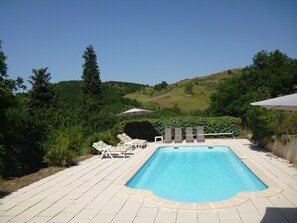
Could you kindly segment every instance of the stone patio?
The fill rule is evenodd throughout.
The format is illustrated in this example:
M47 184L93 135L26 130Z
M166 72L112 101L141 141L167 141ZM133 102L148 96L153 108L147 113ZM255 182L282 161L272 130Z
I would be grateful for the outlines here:
M201 223L208 222L212 223L253 222L297 222L297 168L285 160L255 146L245 139L207 139L204 145L223 145L236 147L241 153L270 178L283 188L283 193L264 198L253 197L242 204L232 208L203 211L185 211L160 207L146 202L139 195L129 195L120 191L117 186L118 181L134 166L144 157L148 155L154 143L145 149L135 149L128 158L106 158L101 160L96 156L82 162L78 166L72 167L51 176L43 179L0 199L0 222L81 222L96 222L103 223L107 222L120 223L130 222L139 223L159 222L188 223Z

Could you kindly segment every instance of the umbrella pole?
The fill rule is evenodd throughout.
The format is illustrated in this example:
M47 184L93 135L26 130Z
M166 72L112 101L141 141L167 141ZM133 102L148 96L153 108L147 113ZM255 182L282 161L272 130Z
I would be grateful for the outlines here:
M134 115L134 122L136 122L135 117L135 112L133 113ZM135 132L135 138L137 138L137 134Z

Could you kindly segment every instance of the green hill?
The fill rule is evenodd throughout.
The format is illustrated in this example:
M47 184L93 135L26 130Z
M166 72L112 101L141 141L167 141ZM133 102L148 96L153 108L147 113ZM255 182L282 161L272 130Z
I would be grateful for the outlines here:
M102 82L103 99L106 104L114 104L118 103L126 105L130 104L132 105L138 103L122 96L139 90L148 86L146 85L124 82L108 81L110 82ZM63 81L55 84L58 90L59 100L64 104L70 107L74 107L78 105L78 100L80 93L80 88L82 81L75 80L73 81Z
M119 104L128 108L130 106L140 106L137 102L141 103L146 106L158 106L166 108L177 106L184 111L204 110L209 106L211 94L216 91L217 85L229 78L237 75L241 75L243 69L234 69L210 75L184 80L178 82L167 86L167 88L159 91L150 86L141 84L111 81L102 83L103 95L104 103L109 104ZM78 99L80 92L81 81L63 81L56 84L59 94L60 101L71 107L74 107L78 105ZM192 85L192 94L185 93L185 87L190 84Z
M125 95L126 98L132 99L137 101L145 105L150 106L155 105L166 108L177 106L184 111L205 110L210 104L210 98L211 94L215 91L218 85L223 82L227 79L234 76L241 75L242 69L237 69L229 70L206 76L183 80L173 84L167 86L167 88L160 91L154 90L154 87L145 87L138 91ZM185 93L185 89L187 85L192 85L192 94Z

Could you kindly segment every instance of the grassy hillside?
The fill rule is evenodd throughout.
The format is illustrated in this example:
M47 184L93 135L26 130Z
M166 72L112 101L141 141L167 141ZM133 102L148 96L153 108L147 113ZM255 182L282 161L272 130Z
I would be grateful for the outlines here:
M183 80L179 82L169 85L167 88L160 91L156 91L153 87L147 87L135 92L125 95L126 98L133 99L138 101L143 104L148 105L155 105L167 108L172 107L176 105L181 109L185 111L201 110L205 110L209 106L210 102L210 98L211 94L215 91L217 86L221 83L228 78L238 75L241 75L243 69L235 69L231 70L225 71L219 73L191 79ZM192 84L193 94L185 94L185 88L188 84Z
M154 88L147 85L111 81L102 83L103 97L105 99L105 103L109 103L113 104L117 103L134 105L134 103L127 99L135 100L145 105L149 106L153 105L168 108L176 105L181 109L185 111L204 110L209 106L211 94L215 91L219 83L222 83L224 80L233 76L241 74L241 69L232 69L234 70L225 71L211 75L184 80L178 82L167 86L167 88L160 91L154 90ZM56 84L59 92L59 99L64 103L71 107L76 107L78 104L78 97L79 97L81 81L63 81ZM185 88L188 84L192 84L192 88L193 94L185 94ZM127 100L123 99L123 95Z

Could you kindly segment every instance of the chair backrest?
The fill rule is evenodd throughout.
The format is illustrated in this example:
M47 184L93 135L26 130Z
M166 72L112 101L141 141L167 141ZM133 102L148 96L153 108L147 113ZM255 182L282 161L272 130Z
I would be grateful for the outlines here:
M175 128L175 135L174 139L175 143L181 143L183 141L182 132L181 128Z
M197 129L197 136L199 134L200 135L204 135L204 127L202 126L198 126Z
M170 136L172 135L172 131L171 128L165 128L165 136L171 137Z
M127 140L128 141L134 140L132 138L125 133L122 133L122 134Z
M192 127L187 127L186 130L186 135L189 136L193 135L193 132Z
M96 150L100 151L105 148L103 147L105 146L101 146L103 145L99 142L96 142L92 144L94 145L93 146Z
M182 132L181 128L175 128L175 136L182 136Z
M124 143L128 141L126 138L126 136L125 138L122 134L118 134L117 136L120 140L120 141Z
M164 137L164 141L165 143L169 143L172 142L172 132L171 128L165 128Z

